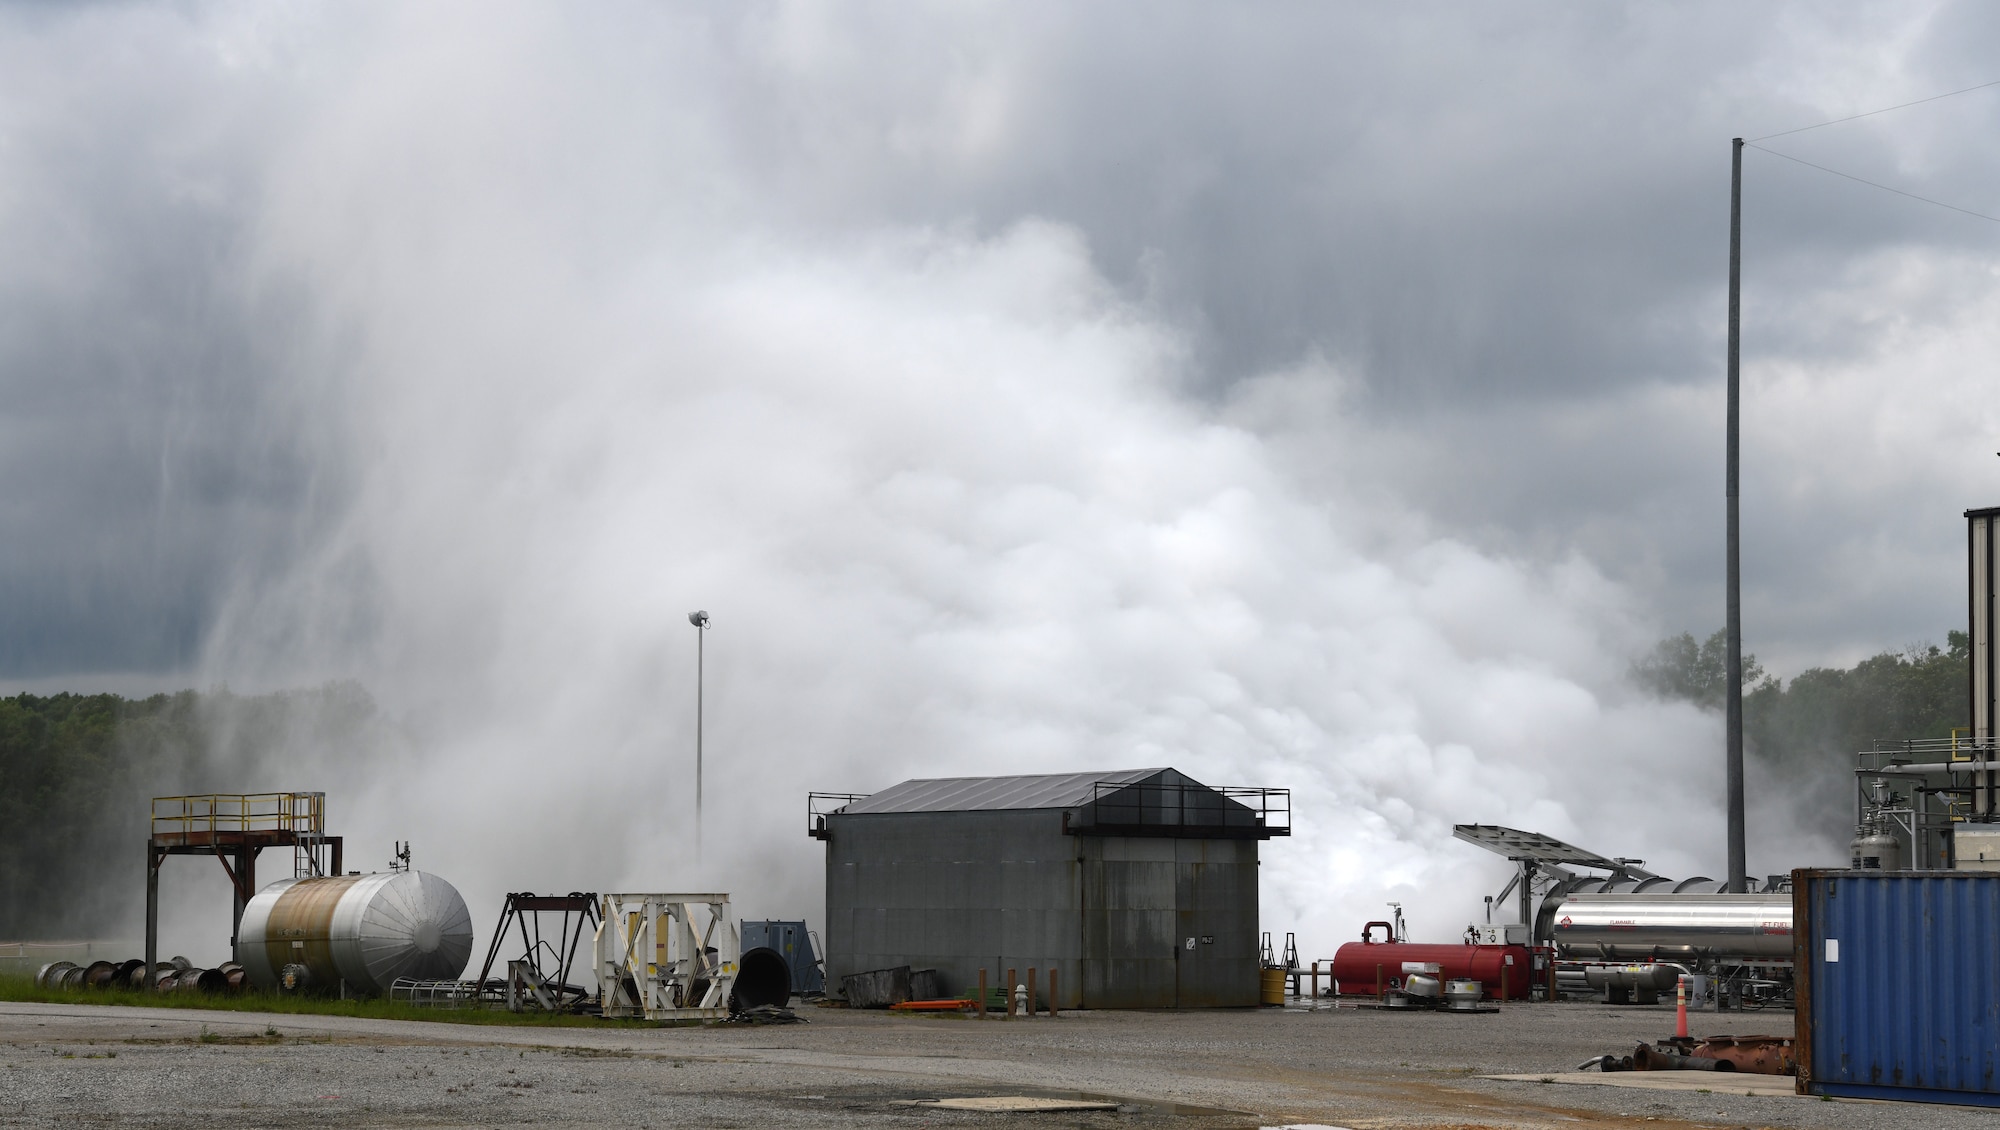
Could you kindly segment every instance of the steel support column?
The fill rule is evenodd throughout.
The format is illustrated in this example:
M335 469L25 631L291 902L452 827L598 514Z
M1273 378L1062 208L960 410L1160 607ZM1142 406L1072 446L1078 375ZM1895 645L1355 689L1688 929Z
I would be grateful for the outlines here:
M149 839L146 849L146 879L145 966L146 987L150 988L151 973L158 960L158 892L159 866L165 855Z

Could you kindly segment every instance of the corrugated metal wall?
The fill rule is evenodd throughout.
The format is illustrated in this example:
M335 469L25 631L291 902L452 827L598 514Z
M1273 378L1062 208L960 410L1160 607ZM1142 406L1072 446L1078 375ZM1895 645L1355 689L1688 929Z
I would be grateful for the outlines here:
M937 969L946 994L969 994L976 989L978 969L987 968L990 987L1001 986L1006 968L1042 970L1038 992L1046 991L1046 969L1057 968L1064 1006L1075 1007L1082 953L1081 904L1076 838L1062 834L1059 810L832 815L827 819L827 991L838 992L841 976L900 965Z
M835 814L827 818L827 990L847 974L900 965L937 969L947 994L971 994L982 966L997 988L1006 968L1041 970L1039 992L1046 993L1047 969L1059 970L1060 1008L1253 1006L1258 1002L1257 841L1064 834L1061 810Z
M1794 877L1802 1093L2000 1105L2000 874L1959 872L1798 871Z

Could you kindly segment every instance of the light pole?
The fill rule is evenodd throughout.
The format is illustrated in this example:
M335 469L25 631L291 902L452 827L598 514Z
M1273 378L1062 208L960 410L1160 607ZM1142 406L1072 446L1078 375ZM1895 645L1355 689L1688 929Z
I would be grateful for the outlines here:
M1726 397L1726 626L1725 771L1726 776L1728 892L1747 892L1743 750L1739 509L1740 391L1740 291L1742 168L1743 139L1732 141L1732 162L1727 312Z
M705 646L705 634L711 624L711 618L706 611L690 612L688 618L690 623L697 628L697 698L695 784L695 798L696 862L700 864L702 851L702 817L703 739L703 718Z

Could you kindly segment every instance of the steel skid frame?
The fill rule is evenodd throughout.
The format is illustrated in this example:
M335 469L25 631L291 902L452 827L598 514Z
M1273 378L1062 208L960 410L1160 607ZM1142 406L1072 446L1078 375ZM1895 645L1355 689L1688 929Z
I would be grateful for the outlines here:
M595 977L582 974L575 963L583 935L599 926L599 896L595 893L573 892L566 895L537 895L531 892L508 893L478 979L474 982L482 996L490 998L497 992L512 1011L519 1011L530 1002L552 1011L580 1006L589 1000L596 985ZM517 931L523 957L504 962L505 981L494 981L493 974L511 929ZM544 933L543 915L561 915L553 932ZM584 962L592 960L586 952Z
M657 1021L703 1021L727 1019L740 956L740 934L730 913L728 894L601 894L601 919L596 932L594 952L603 1015Z

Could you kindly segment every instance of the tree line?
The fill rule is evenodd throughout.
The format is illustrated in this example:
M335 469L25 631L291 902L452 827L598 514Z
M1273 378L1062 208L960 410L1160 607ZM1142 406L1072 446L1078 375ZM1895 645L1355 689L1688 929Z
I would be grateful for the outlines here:
M151 797L191 793L277 791L360 771L386 741L374 703L357 683L337 683L318 688L257 696L188 691L129 700L113 694L0 697L0 941L136 935L142 909L144 857ZM1813 668L1787 682L1770 676L1745 656L1745 748L1755 776L1780 784L1803 825L1843 844L1851 829L1853 754L1877 739L1945 738L1969 716L1968 639L1951 631L1945 648L1921 646L1879 654L1847 668ZM1725 691L1724 634L1697 641L1687 632L1662 641L1630 668L1633 681L1651 694L1720 711Z
M1847 668L1812 668L1786 682L1765 673L1752 655L1743 656L1745 760L1762 769L1765 779L1785 783L1804 825L1843 842L1852 831L1854 754L1881 740L1950 737L1953 729L1969 724L1969 636L1952 630L1943 649L1931 643L1878 654ZM1687 632L1664 640L1631 668L1634 681L1656 695L1721 711L1726 691L1726 635L1719 630L1699 643Z
M363 757L375 741L376 708L363 689L352 683L337 683L314 689L253 696L185 691L130 700L114 694L18 695L0 699L0 941L136 937L143 916L144 858L152 796L215 792L244 793L302 787L285 776L333 752L339 759Z

